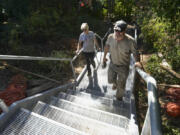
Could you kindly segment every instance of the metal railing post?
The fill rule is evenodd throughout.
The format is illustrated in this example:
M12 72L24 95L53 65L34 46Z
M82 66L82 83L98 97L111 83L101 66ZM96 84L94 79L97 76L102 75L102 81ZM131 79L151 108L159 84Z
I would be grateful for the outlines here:
M134 38L137 45L137 29L135 29L135 37Z
M151 134L150 130L151 132L150 127L150 121L149 108L147 109L149 110L147 110L144 122L141 133L141 135L151 135Z
M73 64L73 63L72 59L70 63L71 63L72 73L73 71L74 81L76 85L76 76Z
M156 80L152 77L137 67L136 66L136 70L140 75L146 82L147 83L148 97L148 109L146 113L146 116L142 130L141 135L162 135L161 124L161 120L159 107L159 103L157 99L157 93L156 84ZM137 45L137 30L136 27L134 32L135 36L135 41Z
M104 49L103 42L105 38L111 30L111 28L109 28L107 32L105 34L103 38L96 33L95 34L101 41L101 50L103 53ZM102 53L101 52L100 60L101 62L102 57Z
M103 51L103 40L96 32L95 34L101 41L101 51ZM96 58L99 64L100 64L102 55L101 53L100 60L100 62L98 61L97 56L96 54Z
M8 108L8 107L1 98L0 100L0 108L1 108L3 112L7 113L9 109Z
M70 61L73 74L74 78L75 85L73 89L75 90L76 89L77 81L75 70L73 65L73 61L77 60L76 59L81 53L83 49L81 47L81 50L73 57L71 61Z

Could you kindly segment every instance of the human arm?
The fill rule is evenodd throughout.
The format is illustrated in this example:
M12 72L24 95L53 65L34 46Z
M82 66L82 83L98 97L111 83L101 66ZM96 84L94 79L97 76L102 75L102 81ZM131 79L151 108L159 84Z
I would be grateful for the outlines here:
M79 40L76 52L77 54L82 47L83 43L84 42L80 41Z
M97 51L101 49L100 48L97 40L95 36L94 41L94 43L96 47Z
M109 50L109 45L106 45L104 48L104 52L103 63L102 68L105 68L106 67L106 63L107 59L106 56Z
M83 39L83 34L80 34L78 43L76 53L78 53L82 47L83 45L84 37Z
M109 50L109 45L106 45L104 48L104 53L103 62L106 62L107 61L106 56Z
M100 47L97 40L96 35L98 34L94 33L93 34L94 40L94 44L98 52L99 49L100 51Z
M132 52L135 59L135 67L137 67L141 68L142 66L142 65L139 60L138 56L137 45L135 41L134 40L131 48L131 52Z
M107 67L106 66L106 62L107 60L106 56L109 51L112 37L112 34L110 34L107 39L106 44L104 48L104 52L103 63L103 68Z

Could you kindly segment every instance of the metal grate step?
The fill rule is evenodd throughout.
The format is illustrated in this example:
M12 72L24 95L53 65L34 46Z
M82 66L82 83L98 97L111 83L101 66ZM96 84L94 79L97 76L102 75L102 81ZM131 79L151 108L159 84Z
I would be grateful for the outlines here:
M25 109L21 109L13 118L9 125L6 128L1 134L2 135L66 135L83 135L86 134L79 131L67 126L56 122L47 118L37 114L29 111Z
M111 99L116 99L115 95L114 94L110 94L99 91L91 89L80 89L76 91L80 91L85 92L87 93L99 96L104 97Z
M59 99L55 97L52 97L51 100L51 105L53 105L60 108L70 111L74 113L76 113L80 115L88 117L103 122L114 125L115 126L121 127L123 128L127 128L129 123L129 119L128 119L125 117L115 114L110 113L96 109L88 107L71 102L67 101L68 100Z
M123 101L113 100L113 98L109 98L100 96L101 95L97 95L94 93L90 93L82 92L73 90L69 90L68 89L67 94L77 95L76 96L85 98L89 99L93 99L92 98L96 100L97 99L102 101L103 102L109 102L113 104L115 106L119 106L123 103L121 102Z
M95 120L79 115L62 109L46 104L42 102L38 102L33 111L46 117L61 123L76 129L89 134L96 135L120 135L118 134L122 133L122 135L127 135L127 131L125 129L111 125Z
M114 106L114 104L108 101L105 100L101 101L103 100L93 99L94 98L89 99L81 97L78 97L73 95L67 94L63 92L60 92L58 96L58 97L72 102L86 106L91 107L105 111L121 115L128 117L129 117L128 111L122 102L122 104L119 105L121 106L116 107L118 106Z

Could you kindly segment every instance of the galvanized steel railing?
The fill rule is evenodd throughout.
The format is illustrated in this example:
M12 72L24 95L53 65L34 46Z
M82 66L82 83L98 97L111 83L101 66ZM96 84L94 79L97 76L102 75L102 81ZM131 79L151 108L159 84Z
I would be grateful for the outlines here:
M8 112L8 110L9 110L7 105L6 105L2 99L0 99L0 108L1 108L3 112Z
M148 107L145 119L142 130L141 135L162 135L161 123L160 108L157 96L157 91L156 80L152 77L139 68L137 67L136 66L136 70L142 78L147 83L148 97ZM137 29L135 29L135 40L137 44Z
M157 96L156 81L154 78L149 75L139 68L137 67L132 66L131 68L132 72L130 77L133 77L129 79L131 80L126 80L129 82L128 85L127 87L126 85L126 89L129 90L131 96L133 87L134 79L133 80L134 75L133 73L134 69L138 72L142 79L147 83L148 97L148 107L142 130L141 135L162 135L161 124L160 108ZM134 57L131 57L131 64L135 62L134 59ZM128 98L124 101L131 102L130 98ZM130 101L126 100L129 99Z
M109 28L107 32L105 34L103 38L99 35L96 33L95 34L101 41L101 48L102 52L104 49L103 42L110 32L111 30L111 28Z
M145 81L147 83L148 97L148 108L145 119L142 130L141 135L162 135L161 126L161 122L160 109L158 100L157 96L156 81L155 79L140 69L138 68L136 68L136 70L139 74Z
M76 86L77 79L76 81L76 76L74 68L73 63L80 54L82 52L82 48L72 59L68 58L62 58L46 57L39 57L27 56L23 56L7 55L0 55L0 60L41 60L56 61L69 61L71 65L72 70L74 79L74 83ZM3 112L8 112L8 108L4 102L2 102L4 101L0 99L0 108L1 108ZM36 75L39 77L55 82L58 83L60 82L56 80L42 75Z
M141 134L142 135L160 135L162 134L161 127L161 120L160 116L159 105L157 97L156 84L156 80L152 77L140 69L136 67L136 70L140 75L146 82L147 83L148 95L148 109L146 115L146 116ZM76 84L76 76L74 68L73 63L80 54L82 52L82 48L72 59L62 58L43 57L22 56L4 55L0 55L0 60L41 60L60 61L69 61L71 64L71 66L74 78L75 86ZM107 32L103 38L101 38L97 33L96 35L100 38L101 42L102 51L103 49L103 44L104 38L107 34ZM135 39L137 43L137 29L135 29ZM7 110L6 106L3 110L4 110L5 113ZM108 31L109 33L109 30ZM133 67L134 69L134 66Z
M5 111L0 116L0 133L2 132L4 128L8 125L8 123L12 118L13 114L14 116L20 108L24 108L30 110L32 110L34 106L38 101L49 102L50 102L51 98L49 97L53 96L58 95L58 93L64 90L66 90L71 88L76 84L74 83L67 83L69 84L62 85L58 87L50 89L41 93L39 93L37 94L23 99L15 102L10 106L8 108L8 112L6 113L7 108L5 106Z
M62 58L46 57L41 57L27 56L23 56L7 55L0 55L0 60L41 60L56 61L68 61L70 62L73 74L74 80L76 83L76 77L74 68L73 64L73 60L74 62L75 60L82 51L81 49L72 59L68 58ZM39 76L39 77L52 81L57 82L59 82L55 80L48 77L47 77L40 75Z

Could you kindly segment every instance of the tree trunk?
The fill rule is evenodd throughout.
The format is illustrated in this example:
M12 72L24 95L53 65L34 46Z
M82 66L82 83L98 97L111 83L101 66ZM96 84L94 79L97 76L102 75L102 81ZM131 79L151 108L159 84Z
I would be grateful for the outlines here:
M169 72L170 74L178 79L180 79L180 74L171 69L167 67L162 65L161 63L160 66L160 67Z

